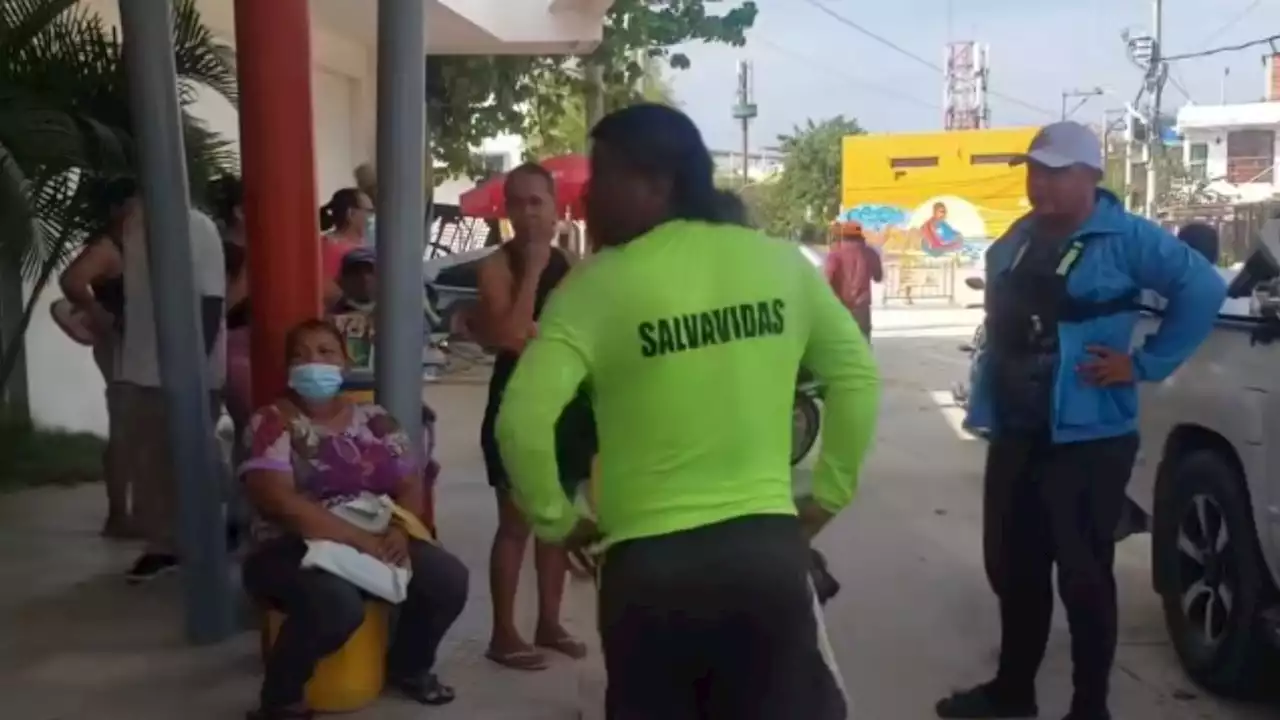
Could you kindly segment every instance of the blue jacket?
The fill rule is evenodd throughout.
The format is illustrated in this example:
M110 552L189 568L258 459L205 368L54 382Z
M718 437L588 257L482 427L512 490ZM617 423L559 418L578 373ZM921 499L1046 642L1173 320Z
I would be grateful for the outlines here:
M1158 382L1168 377L1191 355L1211 331L1225 297L1226 285L1216 270L1198 252L1152 222L1127 212L1112 193L1099 189L1093 214L1073 237L1084 240L1084 251L1067 278L1068 292L1078 300L1104 302L1137 289L1153 291L1168 300L1159 329L1133 351L1134 372L1138 381ZM1089 357L1086 346L1099 345L1119 349L1131 349L1138 310L1080 322L1059 324L1060 357L1054 381L1051 428L1054 443L1067 443L1125 435L1137 429L1138 402L1136 385L1101 388L1084 383L1076 368ZM998 435L1000 431L993 407L987 362L979 355L965 425ZM1029 240L1030 223L1024 218L993 244L986 253L987 288L992 288L992 279L1010 267L1021 246Z

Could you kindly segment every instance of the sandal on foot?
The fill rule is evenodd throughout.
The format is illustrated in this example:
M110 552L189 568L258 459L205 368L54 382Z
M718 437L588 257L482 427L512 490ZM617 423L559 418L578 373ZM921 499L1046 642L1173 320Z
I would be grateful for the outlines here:
M563 635L547 640L536 640L535 645L561 654L575 660L580 660L587 656L588 650L585 644L565 632Z
M453 688L442 683L434 673L419 679L393 679L390 684L402 694L420 704L434 706L440 706L452 703L456 698L456 693Z
M313 720L315 714L311 709L288 708L275 708L273 709L260 709L252 711L246 714L246 720Z
M502 652L497 651L492 648L485 652L485 657L491 661L510 669L526 671L539 671L547 669L549 663L543 654L531 648L513 650Z

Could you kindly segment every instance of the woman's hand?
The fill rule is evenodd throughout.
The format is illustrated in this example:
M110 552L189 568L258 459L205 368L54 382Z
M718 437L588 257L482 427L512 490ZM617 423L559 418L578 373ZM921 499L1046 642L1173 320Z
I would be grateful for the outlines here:
M382 560L382 537L359 529L351 525L351 534L346 544L363 553Z
M404 530L398 527L392 527L384 534L378 538L379 544L377 557L389 564L406 568L409 564L409 539Z

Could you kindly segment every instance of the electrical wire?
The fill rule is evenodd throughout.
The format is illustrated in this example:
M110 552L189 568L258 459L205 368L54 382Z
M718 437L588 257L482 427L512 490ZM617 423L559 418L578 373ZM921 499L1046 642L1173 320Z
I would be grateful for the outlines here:
M802 55L754 33L750 36L749 43L758 43L767 47L779 54L792 60L809 66L853 84L899 100L935 110L941 109L940 105L908 94L891 87L870 82L841 71L827 64L822 63L813 58Z
M940 66L872 31L862 26L828 7L817 0L804 0L809 4L837 22L853 30L935 72L945 75L946 71ZM1059 113L1027 102L1020 99L988 88L988 94L1024 108L1047 116L1057 118Z
M1207 46L1241 21L1262 4L1262 0L1254 0L1251 3L1221 26L1206 36L1203 43Z
M1173 66L1170 66L1169 73L1166 79L1171 86L1175 89L1189 102L1194 102L1194 99L1181 80Z
M1196 52L1164 56L1160 59L1166 62L1172 62L1207 57L1220 54L1245 50L1260 45L1276 44L1280 39L1280 34L1277 34L1247 42L1231 45L1217 47Z

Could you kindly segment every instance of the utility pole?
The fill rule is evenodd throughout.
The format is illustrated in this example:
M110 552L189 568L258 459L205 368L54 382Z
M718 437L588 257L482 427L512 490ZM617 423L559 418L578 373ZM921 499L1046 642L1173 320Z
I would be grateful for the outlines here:
M1067 120L1071 114L1072 114L1087 102L1089 98L1101 96L1106 93L1100 86L1088 89L1072 89L1064 90L1061 94L1061 120ZM1069 113L1068 108L1068 100L1076 98L1082 99Z
M758 116L758 106L754 103L753 74L752 65L750 61L743 60L738 63L737 91L736 102L732 110L733 117L741 122L742 156L742 182L744 187L750 182L749 171L749 126L751 121Z
M1147 127L1147 165L1146 170L1145 215L1154 220L1158 209L1159 174L1158 159L1163 153L1163 139L1161 120L1162 89L1167 76L1168 67L1163 59L1162 40L1163 0L1153 0L1151 57L1148 65L1146 78L1151 98L1149 121Z

